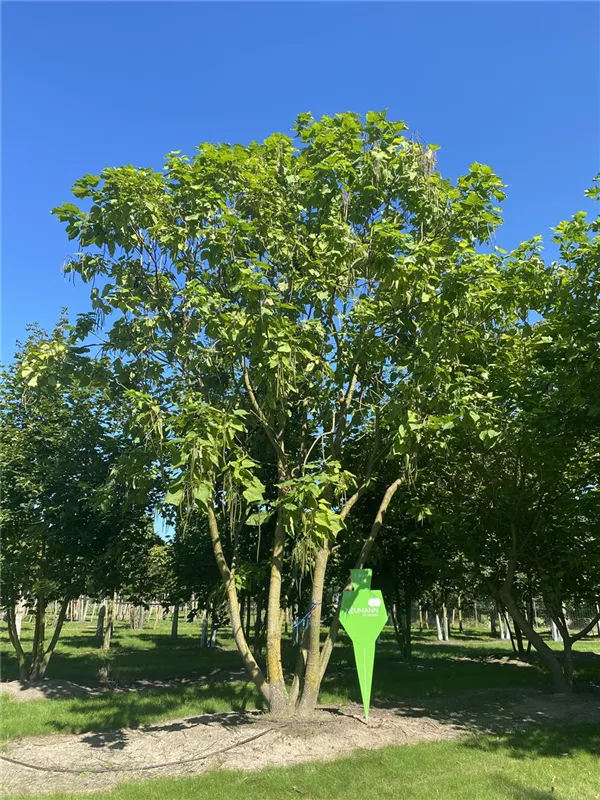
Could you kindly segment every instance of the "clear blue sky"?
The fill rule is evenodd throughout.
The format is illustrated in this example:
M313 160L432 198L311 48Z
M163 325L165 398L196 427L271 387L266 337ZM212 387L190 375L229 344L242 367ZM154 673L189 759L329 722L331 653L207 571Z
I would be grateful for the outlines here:
M61 225L50 216L50 208L70 199L70 184L84 173L126 163L161 168L164 154L176 148L190 153L201 140L246 142L290 129L296 114L309 110L315 114L388 108L390 117L404 120L426 140L441 145L440 168L454 179L475 160L492 165L509 185L505 209L506 224L496 240L508 248L538 232L548 236L550 227L584 206L583 192L599 168L600 114L599 5L571 2L394 3L186 3L2 2L2 92L3 358L9 359L29 320L51 328L63 305L73 314L87 308L88 289L65 281L60 265L71 248Z

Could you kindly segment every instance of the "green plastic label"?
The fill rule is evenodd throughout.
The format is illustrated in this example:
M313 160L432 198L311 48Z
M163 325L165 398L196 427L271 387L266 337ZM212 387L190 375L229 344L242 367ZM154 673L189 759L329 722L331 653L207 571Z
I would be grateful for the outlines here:
M352 591L356 591L360 589L371 589L372 569L353 569L351 572L351 579Z
M352 587L357 589L343 592L340 614L340 622L352 640L365 716L368 720L369 713L376 640L386 623L388 617L381 592L370 588L372 570L352 570ZM367 588L358 588L366 584Z

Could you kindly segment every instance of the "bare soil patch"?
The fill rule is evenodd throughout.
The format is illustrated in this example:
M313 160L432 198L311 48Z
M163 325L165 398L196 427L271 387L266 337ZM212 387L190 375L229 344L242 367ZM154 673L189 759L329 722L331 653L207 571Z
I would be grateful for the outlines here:
M260 712L211 714L106 733L33 737L10 743L2 755L32 765L37 769L3 761L1 786L4 794L41 795L59 791L86 792L109 789L124 781L149 779L154 777L198 774L215 769L257 770L267 766L285 766L315 760L325 761L340 757L358 749L375 749L385 746L457 738L469 733L498 732L531 726L600 722L600 696L591 694L566 698L540 692L504 690L492 692L468 692L436 698L423 698L397 706L373 708L368 723L363 720L361 706L320 707L312 718L307 720L275 718Z

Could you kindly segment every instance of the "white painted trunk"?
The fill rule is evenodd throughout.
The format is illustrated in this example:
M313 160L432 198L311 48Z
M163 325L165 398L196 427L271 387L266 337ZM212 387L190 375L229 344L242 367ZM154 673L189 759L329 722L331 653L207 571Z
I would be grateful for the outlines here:
M206 647L206 644L208 632L208 624L207 613L206 608L203 612L201 628L201 641L200 645L202 648Z
M552 640L558 642L558 641L562 641L562 637L554 621L551 621L551 632Z

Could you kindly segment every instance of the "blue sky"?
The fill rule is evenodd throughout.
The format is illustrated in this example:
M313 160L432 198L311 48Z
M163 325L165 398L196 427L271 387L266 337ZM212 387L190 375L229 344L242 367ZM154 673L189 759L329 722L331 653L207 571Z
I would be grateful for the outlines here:
M443 173L455 179L474 160L492 165L509 186L504 225L496 243L509 248L533 234L550 235L550 227L586 205L583 192L599 169L600 123L599 4L570 2L275 3L2 2L2 360L10 358L29 321L52 327L63 305L73 314L87 308L88 289L64 279L60 266L73 247L49 209L70 199L70 185L83 174L126 163L161 168L164 154L176 148L190 153L200 141L246 141L263 138L274 131L289 131L297 114L309 110L315 115L388 108L391 118L403 119L427 141L441 145L438 162Z

